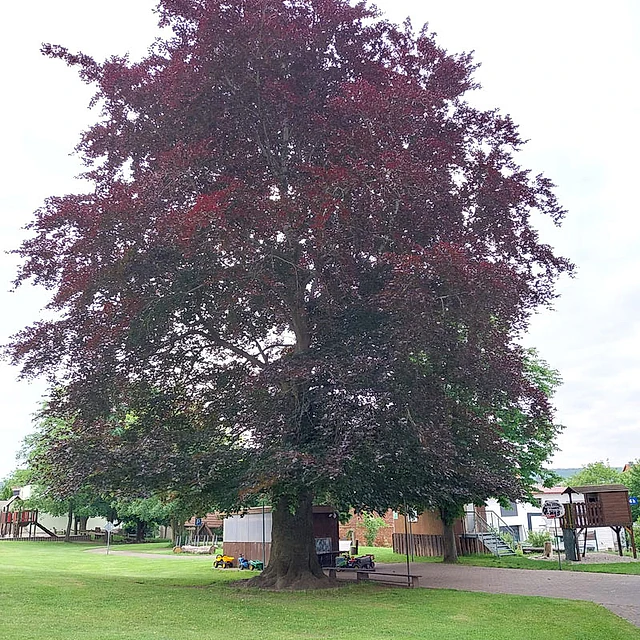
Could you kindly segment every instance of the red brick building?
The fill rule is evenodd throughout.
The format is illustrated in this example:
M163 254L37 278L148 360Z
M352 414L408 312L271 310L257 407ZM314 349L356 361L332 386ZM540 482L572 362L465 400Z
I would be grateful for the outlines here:
M348 523L339 525L340 540L351 539L351 532L355 530L355 537L359 542L360 545L366 545L366 539L365 534L366 530L364 526L362 516L353 514ZM386 524L379 530L374 542L375 546L391 547L394 530L394 523L393 512L390 510L380 516L384 519Z

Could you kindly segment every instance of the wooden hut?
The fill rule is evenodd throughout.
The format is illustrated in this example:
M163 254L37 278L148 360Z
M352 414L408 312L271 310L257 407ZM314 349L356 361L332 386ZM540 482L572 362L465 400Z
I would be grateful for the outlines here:
M242 513L232 515L224 519L224 528L223 551L226 555L237 557L242 553L245 558L263 560L268 563L271 547L271 535L272 521L271 506L250 508ZM319 561L322 566L334 566L335 556L339 554L339 523L336 510L329 506L318 505L313 507L313 529Z
M563 493L569 496L569 503L565 504L565 514L561 521L562 528L572 530L577 534L576 539L588 528L609 527L616 533L619 551L622 556L621 532L625 530L629 532L634 558L638 557L633 530L633 523L627 487L621 484L603 484L601 485L591 485L567 487ZM582 500L575 500L579 495L583 496Z
M394 520L394 531L392 540L394 552L405 555L408 551L411 555L429 557L444 556L443 523L437 511L427 510L416 516L406 518L400 513ZM458 519L454 524L454 532L457 550L460 555L487 553L488 549L479 536L467 534L466 521L468 514L463 518ZM485 517L485 507L476 507L473 512L474 516Z
M191 540L217 540L220 536L219 532L223 527L223 515L219 513L209 513L202 517L193 517L183 525L186 532Z

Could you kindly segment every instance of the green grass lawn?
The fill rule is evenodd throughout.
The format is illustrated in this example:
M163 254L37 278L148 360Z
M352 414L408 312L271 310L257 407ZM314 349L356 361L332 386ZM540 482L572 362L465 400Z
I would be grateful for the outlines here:
M165 542L158 543L153 542L151 543L119 544L110 547L115 551L132 551L138 553L144 553L168 555L173 554L173 545Z
M559 570L559 566L556 558L552 560L539 560L524 556L506 556L498 558L492 555L475 555L471 556L461 556L459 560L461 564L502 568ZM586 564L578 562L569 563L562 560L562 570L620 574L640 575L640 562L629 562L593 564ZM372 553L377 563L406 563L406 556L395 553L391 548L371 547L360 546L359 554ZM412 562L442 562L442 557L421 557L415 556Z
M86 544L0 542L0 639L39 640L48 639L75 640L204 640L217 638L275 640L332 640L428 638L436 640L564 640L628 640L640 637L638 629L599 606L585 602L424 589L389 588L373 585L351 585L332 590L301 593L265 593L236 587L229 583L250 576L236 570L213 570L210 556L140 558L87 552Z

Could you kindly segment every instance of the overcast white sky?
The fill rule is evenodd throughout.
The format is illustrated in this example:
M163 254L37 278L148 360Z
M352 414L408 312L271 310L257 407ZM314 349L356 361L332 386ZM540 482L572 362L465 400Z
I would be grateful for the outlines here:
M541 225L544 240L578 264L577 278L561 281L555 311L538 314L524 343L537 347L543 357L563 374L564 384L555 398L558 422L566 425L554 463L557 467L578 466L607 458L614 467L640 457L638 414L640 407L640 284L639 218L637 209L639 128L640 5L637 1L549 0L457 0L437 1L382 0L376 4L397 22L410 15L416 28L427 21L443 46L453 52L474 50L477 62L483 63L476 76L483 86L473 100L511 114L529 143L519 161L536 172L543 171L558 185L558 195L569 213L563 228ZM4 4L0 37L2 154L0 158L0 249L16 248L23 234L20 230L46 196L76 191L82 188L73 177L81 170L78 160L70 155L81 131L97 117L87 107L91 92L64 63L47 59L38 53L41 42L52 42L102 58L114 53L141 57L156 34L153 0L34 0ZM18 371L0 362L0 479L18 465L15 456L25 435L32 430L31 418L45 389L43 382L16 382ZM9 294L16 258L4 254L0 256L0 342L38 317L45 294L25 287Z

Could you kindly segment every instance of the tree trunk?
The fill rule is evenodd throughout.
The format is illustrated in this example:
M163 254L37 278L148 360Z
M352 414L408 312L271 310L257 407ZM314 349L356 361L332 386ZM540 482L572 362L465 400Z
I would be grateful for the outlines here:
M277 499L272 514L272 546L268 565L261 575L248 581L248 586L256 586L261 588L277 590L298 590L328 588L336 585L336 581L325 576L316 555L313 528L312 498L310 493L304 491L295 500L283 495Z
M68 518L66 531L65 536L65 542L70 542L73 523L73 508L70 504L68 512Z
M458 563L458 556L455 535L453 524L448 524L443 522L443 539L444 553L443 562L451 564Z
M86 533L87 529L87 525L89 517L87 516L82 516L77 520L79 525L79 529L81 533Z
M454 524L457 519L464 513L463 507L455 504L444 504L439 507L440 516L443 524L443 540L444 554L443 563L453 564L458 562L458 557Z

